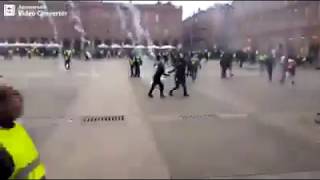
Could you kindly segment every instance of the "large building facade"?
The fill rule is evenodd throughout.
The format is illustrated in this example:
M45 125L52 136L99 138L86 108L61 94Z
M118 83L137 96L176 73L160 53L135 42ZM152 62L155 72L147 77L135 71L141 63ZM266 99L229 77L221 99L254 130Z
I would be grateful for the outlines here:
M317 55L319 51L320 35L320 1L237 1L233 2L234 10L234 20L238 29L237 33L233 36L231 44L233 44L235 48L241 48L258 49L263 51L267 51L273 48L283 47L284 53L298 56Z
M185 48L197 50L202 49L211 49L217 46L225 46L227 40L234 29L232 26L233 25L231 17L232 11L232 6L228 4L224 4L222 5L218 5L211 7L206 10L199 11L192 16L183 21L183 44Z
M46 1L47 11L66 11L68 16L54 17L52 19L37 17L21 17L17 16L11 17L5 17L2 10L0 13L0 39L3 41L35 41L48 40L56 39L57 42L66 41L70 43L79 42L82 38L94 42L104 42L107 44L115 43L119 44L123 43L148 44L167 45L165 44L176 45L182 42L182 7L177 7L169 3L163 4L159 3L151 5L140 5L112 3L107 3L100 1ZM40 1L0 1L1 7L5 4L9 4L35 6L39 5Z
M320 1L233 1L232 5L223 5L216 7L210 8L205 11L200 11L187 19L183 23L183 40L184 46L193 49L210 49L214 46L227 47L234 49L243 49L253 51L269 51L280 47L284 54L289 54L295 56L312 56L316 59L318 58L320 43Z

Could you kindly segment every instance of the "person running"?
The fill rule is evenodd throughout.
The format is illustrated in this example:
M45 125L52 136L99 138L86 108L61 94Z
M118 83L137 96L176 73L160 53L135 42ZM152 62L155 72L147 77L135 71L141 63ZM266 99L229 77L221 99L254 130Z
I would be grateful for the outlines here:
M160 61L162 60L157 60L157 65L156 63L157 68L155 73L153 77L153 81L150 89L148 95L150 98L154 98L153 97L152 93L156 86L159 85L160 93L160 97L163 98L165 97L163 90L164 92L164 86L162 82L161 83L161 79L162 75L169 76L169 74L165 73L165 66L163 62Z

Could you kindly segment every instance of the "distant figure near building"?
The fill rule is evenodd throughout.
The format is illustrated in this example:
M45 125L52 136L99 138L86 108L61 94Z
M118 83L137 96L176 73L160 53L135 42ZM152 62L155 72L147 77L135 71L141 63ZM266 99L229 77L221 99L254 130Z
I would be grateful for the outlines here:
M289 80L290 80L292 85L296 84L295 83L296 67L297 63L296 62L293 58L289 58L288 61L287 71Z

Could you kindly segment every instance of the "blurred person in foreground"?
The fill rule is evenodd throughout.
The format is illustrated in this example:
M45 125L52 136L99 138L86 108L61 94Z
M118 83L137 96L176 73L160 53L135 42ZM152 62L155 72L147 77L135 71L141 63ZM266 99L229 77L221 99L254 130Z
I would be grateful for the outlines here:
M0 179L45 179L45 167L40 161L39 157L39 153L36 148L31 138L23 126L19 123L14 121L21 116L23 111L23 98L21 94L16 90L9 86L5 85L0 85Z

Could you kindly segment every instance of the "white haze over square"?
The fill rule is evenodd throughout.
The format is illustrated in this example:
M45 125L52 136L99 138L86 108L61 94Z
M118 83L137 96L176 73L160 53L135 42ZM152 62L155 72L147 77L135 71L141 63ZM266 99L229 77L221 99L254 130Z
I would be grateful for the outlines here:
M183 16L182 18L183 20L190 16L194 13L198 11L199 7L201 10L205 10L210 7L216 4L229 4L233 1L170 1L173 5L178 6L182 6L183 10ZM133 4L156 4L158 1L132 1ZM130 3L130 1L102 1L108 3L109 2L116 3L116 2L121 3ZM166 3L169 1L160 1L162 3Z

